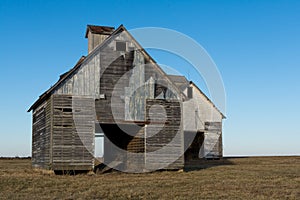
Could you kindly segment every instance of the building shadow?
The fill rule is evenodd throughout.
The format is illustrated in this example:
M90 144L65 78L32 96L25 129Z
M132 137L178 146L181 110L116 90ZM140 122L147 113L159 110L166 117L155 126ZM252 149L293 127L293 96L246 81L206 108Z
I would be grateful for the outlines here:
M214 167L228 165L234 165L234 164L230 159L229 157L222 157L224 158L214 159L204 159L194 160L185 164L184 169L185 172L196 171L204 169L212 168Z

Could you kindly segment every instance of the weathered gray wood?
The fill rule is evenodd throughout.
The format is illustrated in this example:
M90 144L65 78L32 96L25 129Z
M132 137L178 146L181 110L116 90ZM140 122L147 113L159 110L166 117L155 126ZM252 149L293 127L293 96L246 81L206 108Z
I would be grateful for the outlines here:
M69 95L53 95L52 100L53 109L52 142L52 170L67 170L71 169L82 170L89 170L93 169L94 157L93 159L94 145L94 102L93 98L71 96Z
M80 95L89 96L89 97L98 98L99 96L99 88L100 72L99 74L100 68L100 58L99 54L94 54L93 56L87 59L82 63L80 68L76 71L75 71L73 76L70 77L61 84L54 92L54 93L59 94Z
M32 139L32 163L34 167L49 169L50 167L50 161L51 157L50 150L50 117L49 102L45 102L45 103L41 105L36 109L33 112L33 118Z
M145 168L145 127L142 127L130 141L127 146L127 151L126 170L130 172L142 172Z
M220 122L205 122L205 130L209 131L213 131L220 132L222 131L222 122L218 121Z
M155 169L163 168L168 169L177 169L182 168L184 164L183 153L183 135L181 123L181 105L179 101L175 100L164 100L156 99L150 100L149 98L146 102L146 117L150 124L146 128L146 143L145 152L146 150L145 160L146 168L150 170ZM156 125L151 125L151 121L161 120L156 118L151 119L149 112L158 112L154 109L159 109L160 107L156 105L162 106L165 111L166 115L165 123L161 128Z
M183 150L184 142L183 131L201 131L206 133L206 147L212 143L217 144L211 148L214 155L222 156L222 115L202 92L194 85L183 79L179 82L174 84L156 63L152 59L133 39L126 31L121 29L120 34L113 35L106 40L106 37L89 35L89 48L90 54L75 67L68 76L63 77L47 95L47 100L38 107L34 106L33 119L33 164L38 167L51 168L57 170L85 170L93 168L94 134L94 125L95 121L108 127L105 131L104 151L110 151L110 155L103 159L109 162L123 162L118 167L131 171L156 169L162 166L167 169L175 169L182 168L184 161ZM140 128L135 135L129 136L115 127L119 123L134 125L139 124ZM123 42L124 48L120 50L116 49L116 42ZM119 148L111 146L106 142L109 137ZM190 86L190 98L185 98L183 93L188 94L187 87ZM129 153L120 155L119 147ZM155 113L155 117L151 118L148 111L151 107L151 112ZM219 134L216 140L212 140L214 134ZM103 43L102 47L95 47L95 44ZM179 100L186 100L182 105ZM160 112L162 107L165 113ZM156 104L160 107L152 107ZM164 164L169 164L166 168ZM175 155L178 159L174 160Z

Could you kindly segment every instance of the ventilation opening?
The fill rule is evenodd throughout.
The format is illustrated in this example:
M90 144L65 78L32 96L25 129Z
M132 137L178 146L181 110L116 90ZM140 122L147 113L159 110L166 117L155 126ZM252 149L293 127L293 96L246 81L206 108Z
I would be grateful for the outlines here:
M70 112L68 113L72 112L72 108L63 108L63 112Z
M192 87L188 87L187 94L188 98L193 98L193 88Z
M117 41L116 44L116 51L126 51L126 42Z

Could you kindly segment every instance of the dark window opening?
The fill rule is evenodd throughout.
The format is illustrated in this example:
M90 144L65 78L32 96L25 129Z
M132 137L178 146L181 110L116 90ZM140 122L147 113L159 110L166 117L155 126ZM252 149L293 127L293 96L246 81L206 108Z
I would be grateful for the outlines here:
M126 42L116 42L116 51L126 51Z
M188 89L187 94L188 98L193 98L193 88L192 87L188 87Z
M63 112L72 112L72 108L63 108Z

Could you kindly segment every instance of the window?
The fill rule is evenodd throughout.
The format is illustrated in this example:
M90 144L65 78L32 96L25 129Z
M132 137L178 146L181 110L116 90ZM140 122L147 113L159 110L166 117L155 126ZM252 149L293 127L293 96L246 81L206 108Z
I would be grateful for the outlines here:
M95 153L94 157L99 158L103 157L104 155L104 134L95 134L95 148L94 155Z
M188 87L187 94L188 98L193 98L193 88L192 87Z
M103 131L100 125L101 124L95 123L95 142L94 157L99 158L103 157L104 153L104 138L105 136Z
M126 42L118 41L116 43L116 51L126 51Z

